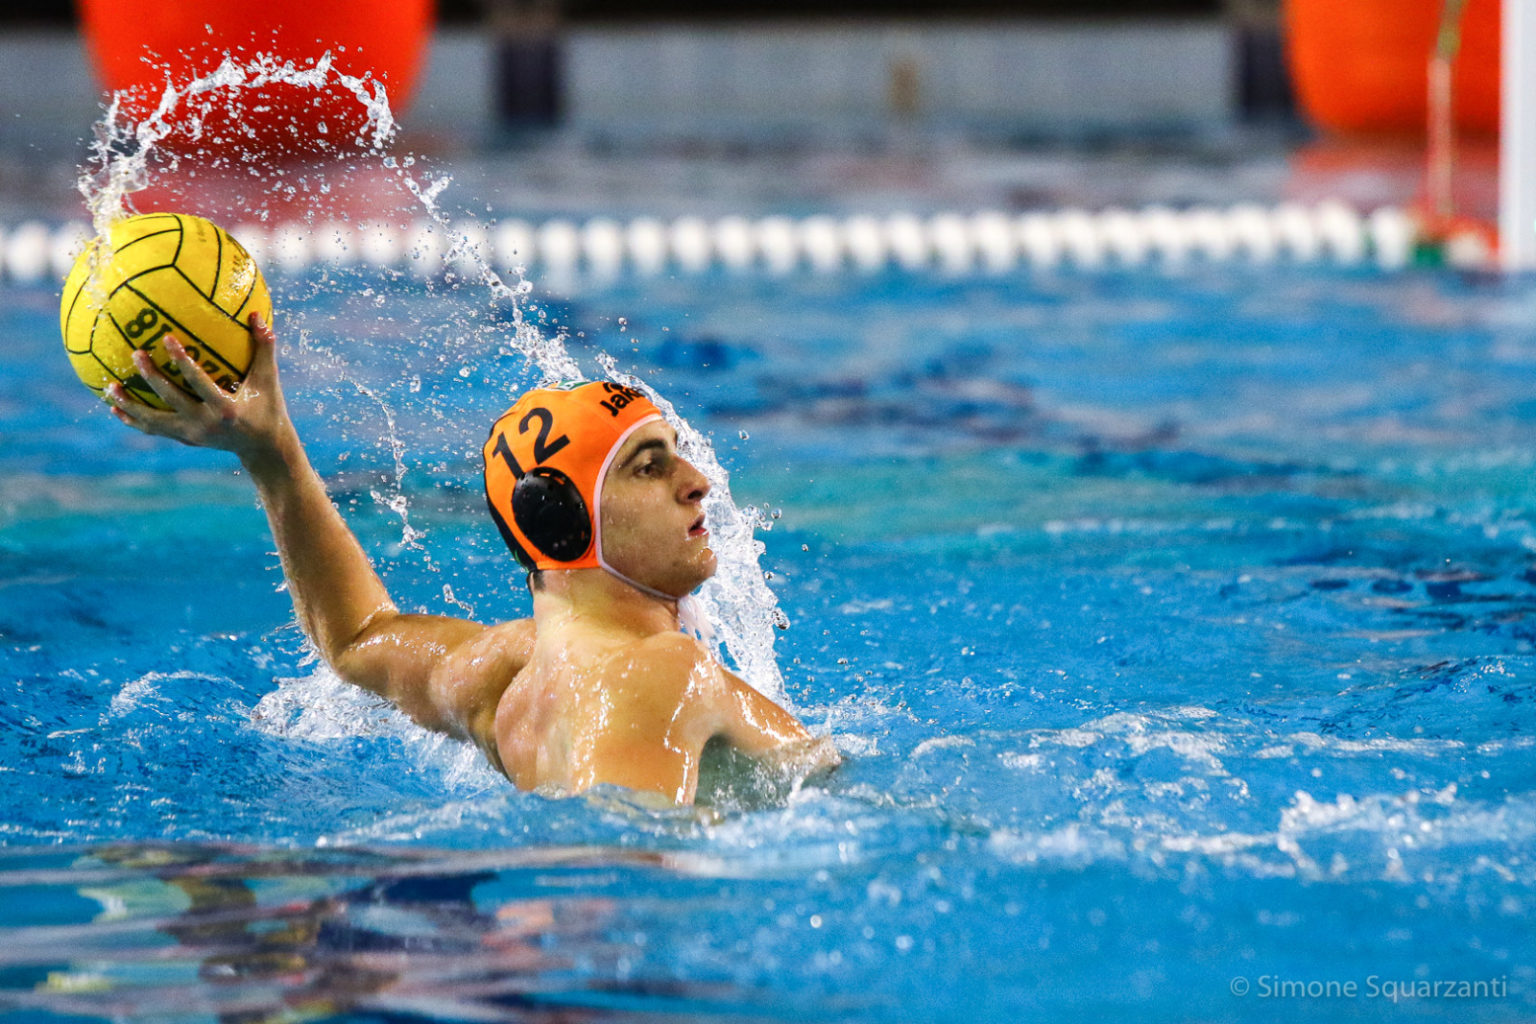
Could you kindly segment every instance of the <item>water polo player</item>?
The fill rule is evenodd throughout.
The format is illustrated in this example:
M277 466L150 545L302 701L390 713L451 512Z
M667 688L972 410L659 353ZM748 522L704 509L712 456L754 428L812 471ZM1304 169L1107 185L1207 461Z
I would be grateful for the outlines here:
M829 742L813 739L794 717L721 666L699 642L679 630L679 603L716 568L700 506L709 483L676 449L675 433L652 403L636 391L603 382L531 390L497 421L484 448L486 497L502 536L530 574L534 617L488 626L460 619L399 613L308 461L279 389L273 332L259 317L251 317L255 355L248 379L234 396L220 390L174 340L165 348L201 401L187 397L140 351L135 366L170 411L152 409L115 384L107 393L118 419L144 432L235 453L254 480L269 522L301 627L341 679L386 697L422 726L475 742L492 764L522 788L564 794L610 783L682 803L693 802L705 745L714 739L801 776L838 762Z

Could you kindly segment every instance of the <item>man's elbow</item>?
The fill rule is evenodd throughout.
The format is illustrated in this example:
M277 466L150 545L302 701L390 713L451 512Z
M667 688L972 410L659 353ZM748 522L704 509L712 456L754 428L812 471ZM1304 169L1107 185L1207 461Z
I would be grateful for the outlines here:
M800 779L807 779L836 769L842 762L841 756L830 739L823 737L808 737L783 744L768 753L767 758L782 769Z
M365 671L371 654L370 648L388 629L392 622L400 618L400 613L392 603L386 603L359 618L347 628L340 628L307 614L300 614L300 624L322 658L336 673L348 682L355 682L349 675Z
M323 658L342 681L374 693L391 701L410 713L410 709L404 706L412 695L399 686L397 666L403 660L398 638L388 629L391 619L399 616L390 608L388 614L376 614L353 636L344 640L337 639L323 646L317 643Z
M814 740L814 766L810 774L818 774L831 771L839 767L842 763L842 757L830 738L821 737Z

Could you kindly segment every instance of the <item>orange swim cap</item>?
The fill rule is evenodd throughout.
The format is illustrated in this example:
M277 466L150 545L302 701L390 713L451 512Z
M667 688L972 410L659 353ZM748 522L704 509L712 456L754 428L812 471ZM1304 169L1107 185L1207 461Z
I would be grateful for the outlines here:
M558 382L528 391L494 423L483 449L485 491L491 514L510 549L526 569L608 568L602 557L600 509L603 479L616 452L633 431L662 415L640 391L612 382Z

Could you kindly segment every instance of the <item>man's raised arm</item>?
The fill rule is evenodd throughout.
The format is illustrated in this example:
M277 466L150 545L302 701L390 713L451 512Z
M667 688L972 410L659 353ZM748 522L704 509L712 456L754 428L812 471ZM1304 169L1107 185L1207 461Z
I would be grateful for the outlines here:
M446 617L401 615L309 462L289 416L278 379L275 337L269 324L254 314L250 320L254 351L250 374L235 395L226 394L208 378L175 339L166 338L166 349L197 399L187 396L158 369L145 351L134 353L136 368L171 411L156 410L134 399L118 384L107 391L117 418L143 432L236 453L255 483L274 537L299 623L325 659L344 680L385 696L422 725L484 743L480 732L501 691L517 668L517 644L474 678L436 671L448 655L487 631L481 624Z

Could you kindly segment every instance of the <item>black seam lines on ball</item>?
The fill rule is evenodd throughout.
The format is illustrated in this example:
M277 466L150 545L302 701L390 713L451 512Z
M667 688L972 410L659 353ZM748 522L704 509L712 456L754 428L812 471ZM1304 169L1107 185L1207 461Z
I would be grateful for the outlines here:
M100 314L92 322L89 341L89 346L84 354L96 361L109 376L121 384L126 384L126 380L121 376L98 355L95 350L95 334L103 318ZM108 319L112 319L114 328L120 330L117 326L115 319L111 317L110 312L104 310Z
M171 325L172 330L195 344L201 352L212 356L238 377L245 374L232 364L209 343L195 335L173 316L143 293L126 282L121 287L125 287L143 300L149 308L153 308L166 324ZM165 332L156 333L156 337L162 336Z
M140 235L117 247L111 247L109 242L109 248L113 257L142 242L180 229L173 227L170 227Z
M214 234L217 250L217 257L215 263L215 273L211 289L207 297L217 305L216 299L219 283L223 268L223 242L224 232L215 225Z
M151 305L155 305L141 291L132 285L146 275L168 270L180 277L200 297L208 299L195 282L180 267L173 264L166 264L144 269L125 279L113 290L113 294L122 288L126 288L138 295ZM233 324L243 330L247 328L246 324L241 323L237 314L230 313L209 299L209 305Z
M173 214L180 229L180 234L178 237L176 250L172 257L171 264L175 265L179 260L187 232L187 227L181 215L177 214Z
M233 315L233 319L243 327L248 327L248 317L242 322L242 316L256 289L256 285L260 279L260 270L253 265L250 282L245 295ZM245 254L247 259L250 259L249 254L236 243L241 252Z
M248 325L241 322L238 316L238 310L234 313L227 311L215 302L209 299L209 304L239 329L243 331L248 329ZM190 287L200 295L202 294L197 288L196 283L179 267L171 267Z
M69 328L77 305L87 286L91 283L92 275L86 274L70 301L69 307L63 319L66 350L72 354L81 354L71 347L71 342L69 336ZM94 340L95 320L93 322L91 332L85 352L89 353ZM95 319L99 322L101 309Z

